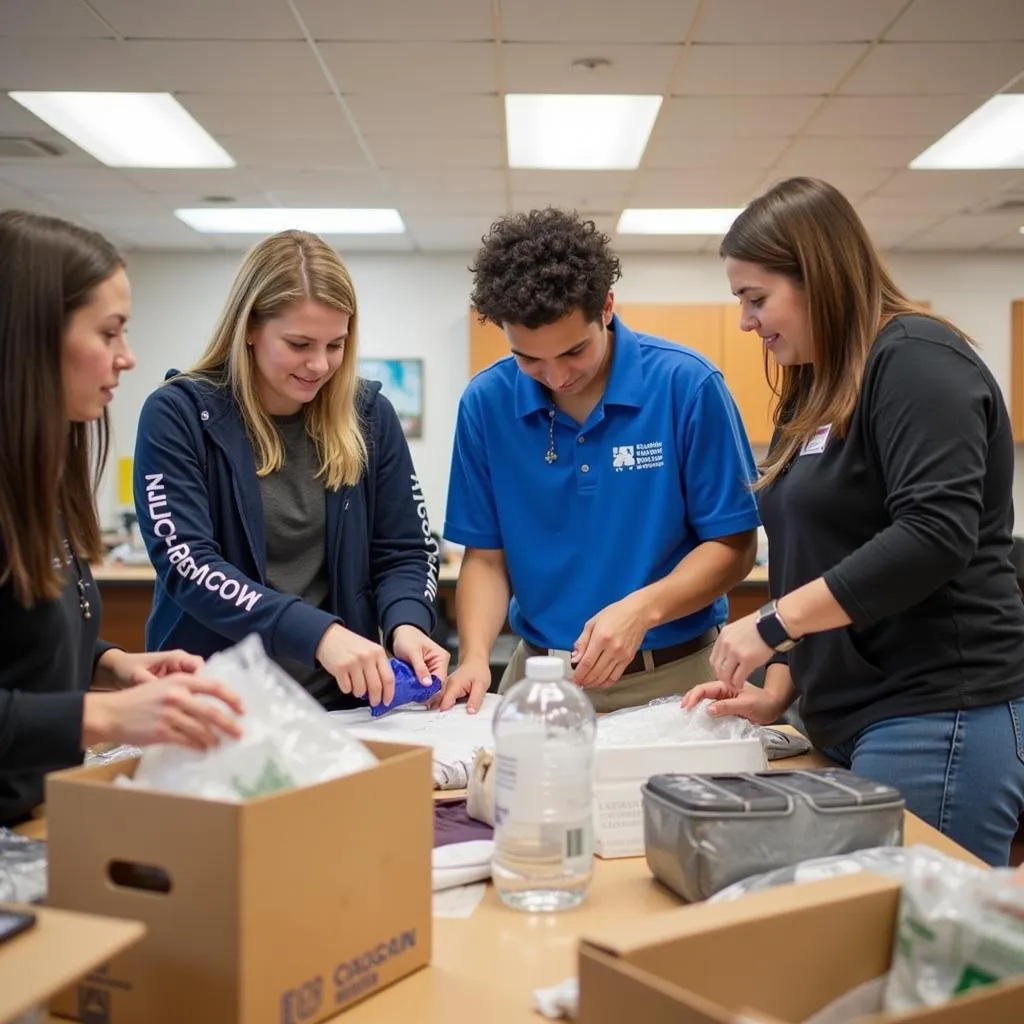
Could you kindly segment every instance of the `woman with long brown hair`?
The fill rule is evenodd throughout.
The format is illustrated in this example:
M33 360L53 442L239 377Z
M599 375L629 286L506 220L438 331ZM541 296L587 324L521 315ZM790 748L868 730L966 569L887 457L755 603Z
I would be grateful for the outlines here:
M770 603L758 612L725 627L710 660L718 680L687 696L688 705L706 696L719 699L715 710L770 723L799 695L803 719L813 743L842 765L901 790L910 810L990 863L1004 865L1024 807L1024 609L1011 561L1014 450L1010 421L999 386L971 342L957 327L909 300L891 279L851 204L834 187L813 178L784 180L751 203L736 220L720 245L732 291L740 300L742 329L755 332L780 372L775 434L756 485L769 545ZM768 663L763 690L745 682L753 669Z
M217 744L219 734L238 735L238 726L223 704L200 698L212 694L240 713L236 696L196 674L203 661L179 650L153 655L129 654L99 641L101 605L88 564L102 553L93 491L107 452L107 409L121 374L136 365L125 334L131 310L130 289L122 258L105 238L61 220L11 210L0 212L0 709L0 825L23 820L43 799L43 773L79 763L87 746L102 741L134 743L173 742L201 749ZM128 688L121 692L86 692L95 684Z
M204 355L188 373L174 374L147 399L140 417L135 456L135 494L141 529L158 576L146 644L152 649L181 646L206 656L255 631L271 655L330 710L350 706L362 699L390 705L395 687L387 651L409 663L422 683L446 676L449 653L431 638L437 582L437 544L430 534L423 495L397 414L377 385L357 376L357 303L350 275L337 253L317 235L288 230L258 242L246 255Z

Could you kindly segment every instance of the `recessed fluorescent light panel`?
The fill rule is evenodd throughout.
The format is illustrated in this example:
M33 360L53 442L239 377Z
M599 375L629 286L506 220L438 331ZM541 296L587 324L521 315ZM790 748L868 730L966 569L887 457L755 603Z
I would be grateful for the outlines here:
M742 208L708 208L644 209L633 208L622 211L617 227L617 233L623 234L678 235L724 235L738 215L742 212Z
M639 166L662 102L661 95L570 95L508 94L505 99L508 157L510 168L561 170L633 170Z
M82 92L39 92L13 91L9 96L101 163L114 167L181 169L234 167L236 162L170 93Z
M320 234L402 234L406 229L398 210L381 208L357 209L334 208L312 209L270 208L203 208L176 209L175 216L198 232L228 234L270 234L289 229L303 230Z
M990 99L908 164L911 169L991 169L1024 168L1024 94L1003 94Z

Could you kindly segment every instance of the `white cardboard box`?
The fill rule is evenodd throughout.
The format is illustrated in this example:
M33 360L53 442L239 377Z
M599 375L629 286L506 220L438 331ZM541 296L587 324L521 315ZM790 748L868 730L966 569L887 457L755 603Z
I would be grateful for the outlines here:
M769 765L760 739L751 738L736 740L717 740L643 746L615 746L599 747L595 750L593 798L595 853L605 859L644 856L644 837L641 788L655 774L676 773L717 774L765 771Z

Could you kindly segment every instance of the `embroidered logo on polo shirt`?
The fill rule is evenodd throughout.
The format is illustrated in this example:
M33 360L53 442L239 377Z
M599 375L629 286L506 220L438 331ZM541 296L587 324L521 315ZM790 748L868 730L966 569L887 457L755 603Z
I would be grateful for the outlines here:
M612 446L612 466L615 471L656 469L664 466L664 447L662 441L654 441L634 445Z
M612 462L613 468L618 472L628 469L631 470L635 468L635 451L633 445L612 446Z

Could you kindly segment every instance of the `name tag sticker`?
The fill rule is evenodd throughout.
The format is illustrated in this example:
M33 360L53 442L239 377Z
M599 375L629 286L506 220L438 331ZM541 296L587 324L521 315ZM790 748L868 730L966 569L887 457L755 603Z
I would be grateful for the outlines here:
M826 424L816 429L812 436L805 442L800 451L799 456L820 454L824 451L831 429L831 424Z

